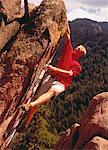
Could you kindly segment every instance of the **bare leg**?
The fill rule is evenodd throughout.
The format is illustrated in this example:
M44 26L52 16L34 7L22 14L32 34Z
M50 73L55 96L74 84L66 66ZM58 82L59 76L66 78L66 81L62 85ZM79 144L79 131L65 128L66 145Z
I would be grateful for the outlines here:
M32 107L29 111L25 122L25 128L27 129L34 115L38 110L37 106L34 106L36 107Z
M25 111L29 111L27 110L31 109L36 106L43 103L49 101L47 100L51 100L49 99L55 95L55 90L49 89L48 92L45 93L40 96L34 101L30 103L22 105L22 107Z
M31 121L31 120L36 112L37 110L37 105L41 104L48 101L49 100L51 100L49 99L55 95L55 91L54 90L50 90L50 88L47 93L42 94L41 96L36 99L38 100L35 100L35 101L28 104L24 104L25 109L28 110L29 110L29 112L26 119L25 124L25 128L28 128L28 126ZM31 108L30 110L28 109Z
M49 88L48 92L44 93L44 94L37 98L38 99L34 101L29 104L33 107L48 101L49 100L51 100L49 99L55 95L55 91L51 89L51 91Z

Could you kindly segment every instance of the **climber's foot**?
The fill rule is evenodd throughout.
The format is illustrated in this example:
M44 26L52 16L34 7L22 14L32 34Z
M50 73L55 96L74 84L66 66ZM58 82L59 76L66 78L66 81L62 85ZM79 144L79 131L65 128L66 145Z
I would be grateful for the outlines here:
M32 107L33 106L29 103L27 104L25 104L21 105L21 108L25 111L29 111Z

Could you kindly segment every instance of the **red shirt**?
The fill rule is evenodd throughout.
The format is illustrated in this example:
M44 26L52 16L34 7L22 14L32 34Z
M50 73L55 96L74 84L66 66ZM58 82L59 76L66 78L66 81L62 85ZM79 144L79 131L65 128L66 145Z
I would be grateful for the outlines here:
M68 37L66 37L66 39L62 54L57 63L56 67L61 69L69 71L72 70L73 72L73 76L67 75L64 73L60 73L55 71L51 71L51 73L50 74L54 76L57 80L58 81L64 84L66 89L67 88L72 84L72 77L75 77L76 76L80 73L81 69L81 66L78 61L77 61L79 57L78 52L78 50L76 55L75 53L77 52L73 51L73 49L71 43ZM75 57L72 57L73 56Z

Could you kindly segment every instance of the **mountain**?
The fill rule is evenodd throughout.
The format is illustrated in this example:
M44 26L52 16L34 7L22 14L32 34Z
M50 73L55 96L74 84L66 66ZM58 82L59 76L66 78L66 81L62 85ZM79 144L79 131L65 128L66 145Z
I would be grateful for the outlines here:
M71 35L72 40L75 44L76 41L76 44L80 44L80 43L84 44L90 40L92 41L95 40L97 41L97 36L99 39L98 34L99 34L102 39L102 35L106 37L106 41L107 40L108 30L108 22L98 22L87 19L77 19L69 23L70 25L71 32L72 34L71 33L72 37ZM93 39L90 38L95 38Z

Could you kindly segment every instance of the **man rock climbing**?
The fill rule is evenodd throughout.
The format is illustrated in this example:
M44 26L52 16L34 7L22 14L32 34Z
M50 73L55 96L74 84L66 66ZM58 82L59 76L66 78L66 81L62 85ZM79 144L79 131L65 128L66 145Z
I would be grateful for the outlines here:
M78 61L79 59L79 58L83 57L86 53L86 49L85 47L81 45L76 47L74 51L73 50L70 39L70 35L68 31L67 31L65 35L65 41L64 46L62 52L62 54L59 59L57 63L56 67L55 67L51 65L46 65L46 67L48 70L48 74L44 80L41 86L40 93L43 90L47 89L47 91L46 91L38 97L37 97L35 101L25 104L22 105L22 108L26 111L30 110L31 108L35 108L40 104L44 103L48 101L53 97L58 95L63 92L70 86L71 86L73 78L77 76L78 76L81 71L81 66ZM46 88L49 86L49 89ZM49 85L50 83L50 87Z

